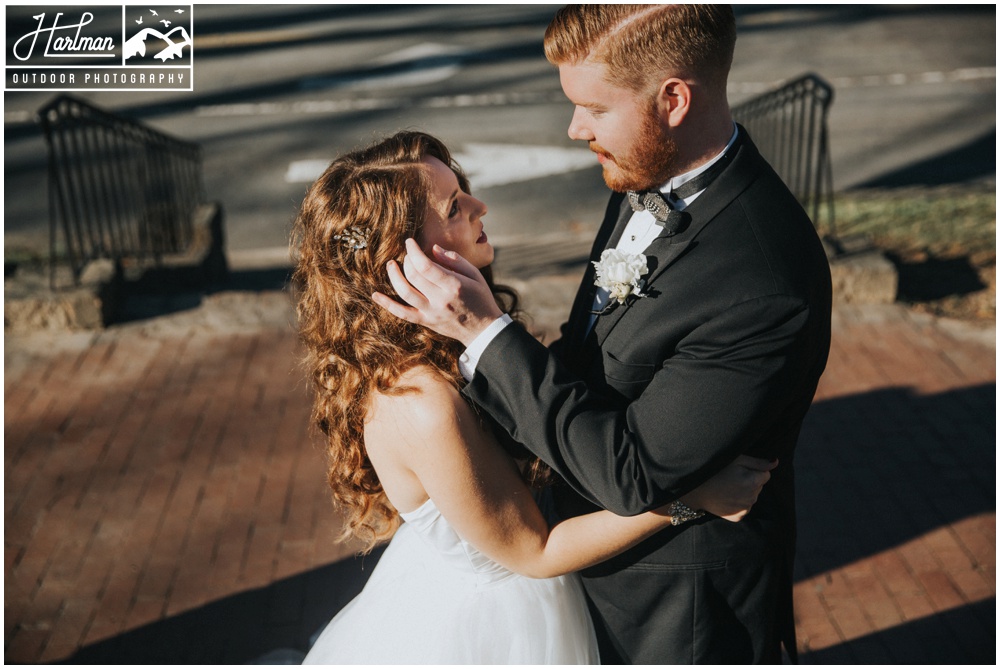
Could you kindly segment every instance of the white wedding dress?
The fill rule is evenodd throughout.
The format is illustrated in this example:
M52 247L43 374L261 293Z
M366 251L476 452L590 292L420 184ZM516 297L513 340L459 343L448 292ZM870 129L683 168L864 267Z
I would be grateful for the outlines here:
M547 579L532 579L511 572L482 554L455 532L430 499L418 509L400 516L405 520L383 554L362 592L329 622L304 660L304 664L585 664L598 662L597 645L579 578L575 574Z

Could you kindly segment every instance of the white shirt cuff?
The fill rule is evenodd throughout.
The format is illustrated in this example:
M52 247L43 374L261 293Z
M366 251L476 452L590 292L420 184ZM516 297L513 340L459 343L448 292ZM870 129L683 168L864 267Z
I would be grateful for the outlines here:
M487 347L505 327L513 322L512 318L505 313L490 324L467 348L459 357L458 366L461 373L467 382L471 382L480 358Z

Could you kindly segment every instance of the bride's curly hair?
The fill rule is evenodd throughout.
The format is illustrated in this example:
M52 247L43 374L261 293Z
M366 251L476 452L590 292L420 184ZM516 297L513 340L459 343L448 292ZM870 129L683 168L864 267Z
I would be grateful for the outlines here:
M468 181L442 141L422 132L405 131L336 159L308 190L294 225L292 243L298 256L293 275L300 335L307 349L306 364L312 377L315 394L312 419L324 436L328 458L328 479L336 505L347 515L342 538L356 537L363 542L366 552L393 533L400 522L397 510L390 504L366 451L363 429L373 393L400 394L413 390L395 385L401 374L416 365L426 365L436 370L457 388L464 384L457 363L462 344L388 314L371 300L375 291L397 298L385 269L390 259L403 263L406 238L420 239L432 183L420 160L431 155L452 168L463 191L470 192ZM512 289L494 284L490 267L482 270L501 309L517 317L518 297ZM540 462L534 462L532 472L541 471Z

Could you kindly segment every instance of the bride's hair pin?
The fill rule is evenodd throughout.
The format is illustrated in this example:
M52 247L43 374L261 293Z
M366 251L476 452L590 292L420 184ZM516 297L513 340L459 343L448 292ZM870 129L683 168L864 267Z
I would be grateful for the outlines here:
M351 226L342 234L333 235L333 240L339 241L346 247L354 251L358 251L367 247L372 228L359 228L355 226Z

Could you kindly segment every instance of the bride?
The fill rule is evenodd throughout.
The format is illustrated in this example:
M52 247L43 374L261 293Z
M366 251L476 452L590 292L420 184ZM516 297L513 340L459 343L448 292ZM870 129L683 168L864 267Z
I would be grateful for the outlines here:
M665 508L630 518L603 511L550 524L539 509L535 494L548 475L547 467L497 437L458 392L463 382L457 366L462 345L383 312L370 298L375 291L393 294L384 268L406 256L404 241L412 236L428 252L434 244L459 253L482 270L503 310L516 314L516 295L505 287L493 285L489 266L495 254L482 227L486 206L471 195L468 182L441 141L420 132L401 132L368 148L349 153L334 161L307 193L294 228L299 257L294 275L299 322L315 392L313 419L325 438L333 499L346 517L345 536L360 538L368 551L382 540L393 537L361 594L331 621L306 657L305 663L334 664L380 663L543 664L597 663L597 647L581 585L574 573L630 548L673 522ZM687 505L738 521L754 501L772 465L744 459L735 463L683 499Z

